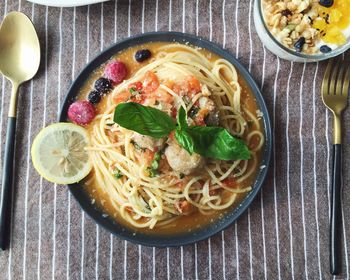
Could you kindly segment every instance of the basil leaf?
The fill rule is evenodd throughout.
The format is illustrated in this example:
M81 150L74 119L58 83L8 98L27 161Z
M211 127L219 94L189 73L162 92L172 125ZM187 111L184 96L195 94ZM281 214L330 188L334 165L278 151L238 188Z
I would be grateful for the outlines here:
M179 144L184 148L191 154L193 154L193 141L191 136L184 130L188 128L187 119L187 115L185 109L181 106L178 112L177 119L178 126L175 132L175 137Z
M179 110L177 118L178 127L175 132L175 137L179 144L191 154L195 152L205 157L207 157L224 160L250 159L250 153L244 141L233 137L225 128L219 127L191 126L189 127L187 123L187 115L185 110L182 106Z
M132 130L139 133L143 135L147 135L156 138L161 138L169 135L170 132L174 130L176 126L172 118L165 113L157 109L150 107L144 106L137 103L129 102L120 104L115 108L114 117L114 122L127 129Z
M186 129L188 127L187 120L187 115L185 109L182 107L180 107L177 117L177 122L180 129Z
M176 129L175 133L175 137L178 143L192 155L194 151L194 145L192 137L184 130Z
M191 126L186 129L186 133L192 138L193 144L193 151L205 157L206 157L224 160L246 160L250 158L250 152L247 146L244 141L233 136L229 133L227 129L219 127ZM187 151L187 149L183 144L185 143L180 143Z

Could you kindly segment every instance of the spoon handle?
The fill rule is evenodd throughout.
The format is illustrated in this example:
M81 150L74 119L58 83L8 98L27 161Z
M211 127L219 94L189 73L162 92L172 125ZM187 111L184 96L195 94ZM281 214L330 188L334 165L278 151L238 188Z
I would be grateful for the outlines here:
M2 175L2 186L0 206L0 248L5 251L8 247L10 242L11 226L12 204L13 183L14 179L14 163L15 145L16 117L17 97L19 84L12 82L12 90L9 109L8 122L4 155Z
M15 137L16 117L9 117L8 122L6 140L4 160L3 164L2 183L1 201L0 212L0 247L2 250L6 250L9 244L10 238L10 225L12 210L12 197L14 172L14 160L13 162L14 155Z

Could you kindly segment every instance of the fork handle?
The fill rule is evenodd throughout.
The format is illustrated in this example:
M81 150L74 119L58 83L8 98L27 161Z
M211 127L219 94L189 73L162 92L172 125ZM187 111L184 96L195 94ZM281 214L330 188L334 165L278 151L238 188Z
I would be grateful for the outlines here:
M342 174L342 151L341 144L333 144L333 154L332 177L331 204L331 209L330 232L330 248L331 258L330 260L331 272L333 275L337 275L340 273L341 261L341 250L340 246L341 242L341 231L340 231L342 215L341 210L341 196Z

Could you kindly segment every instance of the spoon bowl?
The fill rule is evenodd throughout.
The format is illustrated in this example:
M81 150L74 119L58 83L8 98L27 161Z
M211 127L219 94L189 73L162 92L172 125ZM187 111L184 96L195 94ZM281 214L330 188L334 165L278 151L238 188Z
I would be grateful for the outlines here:
M4 76L5 76L10 80L19 84L31 79L36 73L39 67L40 59L40 45L34 26L28 17L22 13L18 12L10 12L5 18L0 28L0 70Z
M14 172L14 164L13 164L15 141L16 115L18 88L24 82L32 79L38 70L40 62L40 46L38 36L32 23L28 17L22 13L18 12L10 12L4 19L0 28L0 71L5 77L11 81L12 85L12 89L9 108L6 140L3 165L1 198L0 209L0 248L4 250L9 246L10 237L11 205L12 192Z

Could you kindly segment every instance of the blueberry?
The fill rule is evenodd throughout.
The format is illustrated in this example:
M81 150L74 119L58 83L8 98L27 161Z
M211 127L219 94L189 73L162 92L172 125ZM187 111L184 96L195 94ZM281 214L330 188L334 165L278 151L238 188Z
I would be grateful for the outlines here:
M138 62L142 62L146 60L151 57L151 53L148 49L144 49L142 50L138 50L135 54L135 60Z
M301 52L304 44L305 44L305 39L304 37L300 37L294 45L296 52Z
M320 48L320 51L323 53L328 53L332 51L332 49L326 45L322 45Z
M93 104L95 104L99 103L101 99L101 95L100 92L99 92L95 90L94 90L90 92L88 96L88 101Z
M319 4L322 6L327 7L331 7L333 5L334 1L335 0L319 0Z
M101 94L106 93L112 88L112 82L108 79L101 77L95 81L94 87L97 91L101 93Z

